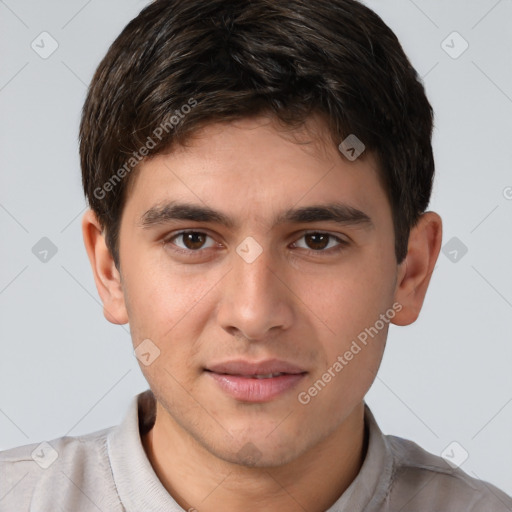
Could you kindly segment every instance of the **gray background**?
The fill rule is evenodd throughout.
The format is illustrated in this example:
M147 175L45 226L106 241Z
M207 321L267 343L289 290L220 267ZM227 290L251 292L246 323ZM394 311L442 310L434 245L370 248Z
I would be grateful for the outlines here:
M438 170L430 208L443 216L446 254L441 253L420 319L410 327L392 327L380 373L366 398L383 431L411 439L437 455L455 440L470 454L461 467L471 475L489 481L512 495L512 380L511 373L512 347L510 331L512 312L512 174L511 170L512 98L512 2L491 0L374 0L368 2L394 30L424 81L436 114L434 145ZM147 388L132 350L128 326L112 326L104 318L82 239L80 221L85 205L81 189L77 144L79 114L91 76L111 42L148 1L136 0L76 0L62 1L0 0L0 44L3 52L0 73L0 225L2 240L0 247L0 337L2 345L0 364L0 449L94 431L120 422L133 395ZM49 253L44 263L31 250L45 236L57 247L57 254ZM39 35L46 30L58 44L57 50L45 60L31 48L32 42L51 50L51 40ZM470 47L459 57L465 41ZM455 454L463 453L457 444Z

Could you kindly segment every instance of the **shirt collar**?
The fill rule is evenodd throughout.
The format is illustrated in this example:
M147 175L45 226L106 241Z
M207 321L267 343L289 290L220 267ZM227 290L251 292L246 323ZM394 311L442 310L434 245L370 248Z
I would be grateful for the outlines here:
M368 448L363 464L358 474L339 499L329 508L326 512L351 512L360 510L370 512L382 510L382 505L390 490L394 468L394 460L392 451L387 439L382 433L369 407L365 401L364 406L364 415L365 425L368 430Z
M171 512L184 512L167 491L156 475L142 445L141 434L151 429L155 420L155 398L152 391L148 389L133 398L128 411L121 424L110 432L107 439L108 451L113 477L120 499L127 512L133 512L143 510L167 510ZM393 470L393 456L388 441L381 431L368 405L364 403L365 426L368 430L368 447L364 462L357 476L338 500L326 512L345 512L359 510L368 512L379 510L381 505L389 491Z
M166 510L173 512L184 512L167 491L156 475L146 454L141 440L140 433L151 427L155 417L155 399L151 390L146 390L133 398L128 411L122 423L111 431L107 439L108 451L114 482L121 501L127 512Z

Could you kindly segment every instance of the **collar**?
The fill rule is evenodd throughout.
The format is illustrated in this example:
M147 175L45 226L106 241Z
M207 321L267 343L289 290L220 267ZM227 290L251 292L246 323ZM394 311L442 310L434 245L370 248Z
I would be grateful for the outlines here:
M156 475L142 445L141 436L153 427L156 414L156 402L153 392L149 389L133 397L128 411L122 422L109 433L107 440L108 452L114 481L119 497L127 512L137 512L141 510L167 510L171 512L184 512L167 491ZM362 510L369 512L379 510L389 491L394 468L392 451L386 438L381 431L366 401L364 407L365 426L368 430L368 444L366 456L360 471L357 476L343 494L326 512L344 512Z

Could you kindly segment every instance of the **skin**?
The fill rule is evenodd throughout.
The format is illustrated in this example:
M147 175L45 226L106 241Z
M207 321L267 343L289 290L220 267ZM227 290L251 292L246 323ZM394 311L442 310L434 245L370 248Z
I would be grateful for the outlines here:
M353 340L396 303L402 307L390 322L399 325L410 325L418 317L441 246L442 222L435 212L425 212L411 232L406 260L398 266L394 251L394 235L390 205L378 177L376 159L368 152L353 162L348 161L330 141L325 127L318 118L311 118L303 129L285 132L270 118L262 117L212 125L199 130L186 144L144 162L133 180L122 217L120 232L120 273L116 268L95 215L89 209L82 219L84 240L107 321L120 324L129 322L134 346L149 338L161 352L150 366L139 365L158 401L155 427L142 439L146 453L163 485L183 508L204 511L323 511L333 504L356 477L365 458L364 397L376 377L386 343L388 324L305 406L296 395L312 386L349 348ZM242 402L225 394L203 369L209 364L239 358L254 361L276 358L294 363L308 372L297 387L265 403ZM233 217L239 224L231 229L216 223L176 221L143 230L139 219L150 207L169 198L209 207ZM289 208L321 204L340 200L366 213L373 221L373 228L322 221L311 224L272 225L275 215ZM238 245L249 235L259 243L263 253L249 264L235 252ZM304 232L328 233L350 242L334 253L338 241L330 237L328 247L319 249ZM168 238L182 229L193 229L208 235L202 244L189 245L184 237ZM175 252L172 247L200 251L190 258Z

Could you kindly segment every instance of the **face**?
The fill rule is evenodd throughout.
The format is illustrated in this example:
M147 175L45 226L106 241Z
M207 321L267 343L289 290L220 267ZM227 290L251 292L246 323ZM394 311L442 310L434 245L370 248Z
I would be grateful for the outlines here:
M120 228L120 269L125 304L135 348L144 342L146 362L140 366L157 399L166 421L187 433L212 455L232 462L271 466L289 463L337 431L362 400L373 381L381 361L396 292L397 275L391 210L377 173L376 160L368 153L350 163L335 146L320 141L331 141L321 122L313 118L305 129L291 133L278 128L271 119L261 118L211 125L201 130L184 146L145 162L136 176L127 199Z

